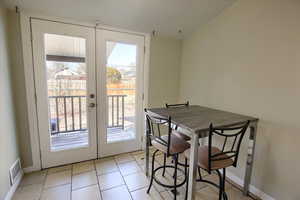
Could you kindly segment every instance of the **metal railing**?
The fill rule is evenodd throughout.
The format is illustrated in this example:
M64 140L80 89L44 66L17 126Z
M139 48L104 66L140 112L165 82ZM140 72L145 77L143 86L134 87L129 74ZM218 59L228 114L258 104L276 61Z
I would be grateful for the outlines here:
M49 101L50 123L50 129L51 135L54 135L64 133L68 133L82 131L86 131L88 126L87 125L87 107L86 96L49 96ZM124 129L124 100L127 95L107 95L108 109L108 128L120 128Z
M87 131L86 116L86 96L49 96L49 101L50 123L50 127L51 135L62 133L81 131Z
M108 98L107 102L108 104L108 128L120 128L124 129L124 100L127 95L109 95L107 96Z

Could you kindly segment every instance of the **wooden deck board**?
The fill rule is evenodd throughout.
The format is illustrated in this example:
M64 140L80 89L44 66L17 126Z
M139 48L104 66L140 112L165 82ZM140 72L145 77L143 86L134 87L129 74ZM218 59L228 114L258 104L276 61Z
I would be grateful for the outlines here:
M76 132L62 133L51 137L51 149L55 151L60 150L83 147L88 145L88 132L86 131L78 131ZM133 128L125 129L127 130L122 130L122 128L108 128L108 141L111 142L129 139L132 137L134 129Z

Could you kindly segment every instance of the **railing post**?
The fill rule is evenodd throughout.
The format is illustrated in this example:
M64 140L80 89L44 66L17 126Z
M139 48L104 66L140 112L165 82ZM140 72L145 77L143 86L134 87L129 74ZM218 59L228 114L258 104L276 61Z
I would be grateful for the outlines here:
M67 125L67 115L66 111L67 113L66 104L66 97L64 96L63 100L64 98L64 111L65 125L65 131L67 131L68 130Z
M117 126L119 126L119 96L115 96L117 97Z
M75 130L74 116L74 98L75 97L71 96L71 100L72 112L72 129Z
M114 127L114 96L110 96L112 97L112 127Z
M85 96L49 96L49 99L53 99L55 104L49 103L50 107L50 113L56 112L56 120L53 122L56 123L56 129L51 130L51 136L58 133L69 132L82 131L87 129L83 125L83 118L82 114L83 110L82 103L83 105L82 99L87 97ZM121 128L124 130L125 126L125 99L126 95L107 95L108 99L107 101L109 110L108 115L108 119L111 119L111 122L108 121L107 127L110 128L116 127ZM76 98L78 98L79 128L76 124L78 123L74 118L78 116L76 108L77 104ZM60 115L63 115L65 128L62 131L60 125L61 120L60 119ZM67 106L71 105L71 111L69 114ZM50 125L52 126L53 121L51 120L53 116L51 116ZM68 123L72 123L72 126L68 127ZM72 122L67 122L70 117ZM70 104L68 104L68 99L70 99ZM109 105L111 102L111 108ZM111 118L110 116L111 113Z
M79 95L78 99L79 97L79 119L80 131L82 128L82 117L81 106L82 108L81 102L81 98Z
M57 132L61 131L60 130L59 121L59 115L58 102L58 98L55 98L56 105L56 109L57 123Z
M124 96L122 96L122 128L124 131Z
M50 113L56 113L56 117L55 121L51 118L55 116L52 116L51 114L49 122L51 127L51 135L68 132L83 131L87 129L83 127L82 122L83 124L82 115L82 98L86 98L86 96L48 96L49 99ZM75 113L75 107L77 104L75 105L75 98L78 98L79 116L79 128L75 127L78 122L75 121L75 116L77 116L77 113ZM60 122L60 115L63 115L65 128L61 131ZM70 129L68 126L68 120L70 117L72 122L69 122L70 123L72 123L72 127ZM52 128L52 123L56 123L55 130L53 129ZM71 111L69 114L67 106L71 106ZM51 103L52 98L54 102L52 103Z

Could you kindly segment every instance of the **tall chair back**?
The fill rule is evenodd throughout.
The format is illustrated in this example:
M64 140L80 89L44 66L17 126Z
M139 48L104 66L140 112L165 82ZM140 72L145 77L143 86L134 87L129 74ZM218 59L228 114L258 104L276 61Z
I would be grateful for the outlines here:
M188 107L189 105L189 101L185 102L187 103L175 104L170 104L166 103L166 108L170 108L174 107L178 108L176 107ZM173 129L177 130L178 128L178 126L173 124L173 126L172 124Z
M185 102L187 103L177 104L166 104L167 109L168 108L172 107L176 107L189 106L189 101Z
M170 156L170 151L171 135L172 131L171 124L171 117L165 118L157 117L150 115L147 111L147 109L145 109L146 121L146 136L149 141L149 142L151 145L151 141L155 141L160 144L167 147L167 156ZM167 127L167 131L168 137L167 141L161 137L163 136L161 132L162 126Z
M209 130L208 151L208 169L209 173L211 172L212 168L212 163L214 162L223 161L227 159L232 159L233 161L233 166L236 167L240 150L241 143L248 127L250 122L248 121L241 125L228 127L216 128L211 124ZM221 151L216 153L212 153L212 144L215 136L219 136L224 139L224 140ZM228 141L229 138L234 141L230 144Z

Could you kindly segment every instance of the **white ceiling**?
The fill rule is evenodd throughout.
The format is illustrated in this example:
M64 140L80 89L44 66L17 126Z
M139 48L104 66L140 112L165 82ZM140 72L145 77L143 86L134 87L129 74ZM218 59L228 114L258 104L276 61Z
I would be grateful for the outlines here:
M181 29L183 35L188 34L203 24L207 23L212 18L220 13L225 8L231 5L235 0L5 0L7 5L13 9L17 5L21 10L53 16L66 18L95 23L98 21L111 26L128 29L133 31L146 32L150 33L152 30L156 30L158 34L178 37L178 30Z

